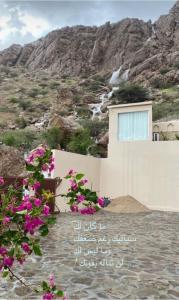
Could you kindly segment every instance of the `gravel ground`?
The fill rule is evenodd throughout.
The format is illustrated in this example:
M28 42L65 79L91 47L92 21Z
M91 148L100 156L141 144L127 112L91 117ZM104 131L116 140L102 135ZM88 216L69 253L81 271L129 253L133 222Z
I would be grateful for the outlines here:
M159 212L155 211L146 213L126 214L119 214L102 211L92 216L79 216L69 213L62 213L57 218L57 224L51 228L49 236L42 241L43 247L43 255L41 258L35 257L29 258L29 263L18 269L18 273L26 279L26 281L32 284L37 284L48 277L49 273L55 273L57 284L61 286L67 293L70 300L81 300L146 299L179 299L179 213L163 212ZM40 299L35 295L29 290L21 286L18 282L1 280L0 287L0 299L6 300L15 299Z

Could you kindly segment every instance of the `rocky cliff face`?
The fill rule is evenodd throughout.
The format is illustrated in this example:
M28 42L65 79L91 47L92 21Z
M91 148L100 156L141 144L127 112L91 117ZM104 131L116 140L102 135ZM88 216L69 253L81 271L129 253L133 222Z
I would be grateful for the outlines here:
M99 72L111 72L118 69L122 64L121 75L128 68L130 77L140 79L141 73L149 79L159 68L175 63L179 58L179 2L178 0L168 15L161 16L155 24L136 19L126 19L114 24L107 23L99 27L88 27L82 26L68 27L51 32L44 38L23 47L19 45L13 45L0 53L0 64L17 66L20 65L25 66L32 70L41 69L46 69L50 71L54 71L61 75L68 75L72 76L87 75L93 74Z
M4 145L0 145L0 172L1 176L5 177L12 176L20 176L22 172L23 173L25 169L25 165L23 155L20 151L12 147L9 147Z

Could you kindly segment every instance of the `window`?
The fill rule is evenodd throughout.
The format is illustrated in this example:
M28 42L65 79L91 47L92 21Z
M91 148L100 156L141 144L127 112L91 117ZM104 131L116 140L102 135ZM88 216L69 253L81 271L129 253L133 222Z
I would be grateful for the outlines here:
M153 141L159 141L160 137L158 132L153 132Z
M119 113L118 116L118 140L123 141L128 141L143 140L147 140L149 136L148 115L148 111L137 111L139 112Z

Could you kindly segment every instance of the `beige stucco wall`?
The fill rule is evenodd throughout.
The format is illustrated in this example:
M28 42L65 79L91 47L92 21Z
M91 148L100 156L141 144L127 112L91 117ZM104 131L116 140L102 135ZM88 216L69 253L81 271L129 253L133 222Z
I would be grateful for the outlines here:
M148 125L148 140L152 142L152 104L151 100L146 102L129 104L117 105L113 106L109 106L109 136L108 153L108 157L112 156L113 151L118 145L119 144L118 137L118 114L121 113L131 112L140 111L148 111L148 118L149 116ZM131 141L132 144L135 141ZM119 142L122 143L124 142Z
M99 192L100 178L100 159L89 156L82 155L68 152L56 150L53 151L54 154L55 162L55 169L53 173L53 178L58 177L63 178L62 182L57 191L57 194L66 193L69 185L67 180L63 179L70 169L73 169L78 172L83 173L84 173L86 177L89 181L88 186L93 188L95 191ZM70 209L69 208L66 204L66 201L60 197L56 198L56 202L61 211L65 211Z
M156 132L162 132L160 131L165 132L179 132L179 120L170 120L172 121L162 122L153 122L153 131Z
M71 168L81 173L84 173L89 180L89 185L102 196L107 196L111 198L127 195L131 195L139 201L152 209L174 211L179 211L179 141L168 141L152 142L152 106L151 102L146 102L129 105L122 105L109 107L109 135L108 158L104 159L96 158L89 156L85 156L57 150L54 151L55 163L55 169L53 177L59 177L63 178ZM149 133L147 141L140 141L120 142L117 137L118 113L123 112L140 111L143 110L149 110ZM64 200L58 197L57 203L61 211L69 209ZM67 181L64 180L56 193L62 193L67 191Z
M134 197L142 203L153 209L160 210L179 211L179 142L175 141L167 142L160 142L144 141L142 142L126 142L118 143L109 158L101 160L100 181L100 194L113 198L124 195L130 195Z
M170 140L176 140L176 136L179 136L179 120L170 120L172 121L164 122L154 122L153 125L153 132L155 132L159 133L160 139L161 140L167 139Z

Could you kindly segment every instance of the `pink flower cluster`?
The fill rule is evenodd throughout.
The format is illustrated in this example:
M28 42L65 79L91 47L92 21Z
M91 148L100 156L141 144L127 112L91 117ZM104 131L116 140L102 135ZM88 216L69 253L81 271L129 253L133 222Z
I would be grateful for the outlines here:
M55 165L54 164L54 158L52 157L47 161L49 162L43 162L45 163L41 164L41 160L44 156L47 150L48 149L44 146L41 146L36 149L31 151L27 158L26 159L26 163L29 165L35 166L39 166L40 163L42 171L48 171L50 174L54 169Z
M43 220L39 217L34 217L30 215L26 214L28 215L25 215L25 219L24 228L26 232L28 232L33 235L35 231L35 229L36 229L40 226L44 224Z
M32 150L26 159L26 162L29 164L33 164L31 165L35 164L37 166L36 162L39 157L43 157L45 153L46 150L45 147L41 146L43 147L40 147L34 150Z
M64 294L63 292L56 289L55 283L55 279L53 274L52 273L49 277L49 282L45 285L47 290L43 296L43 300L49 300L56 299L56 295L59 291L61 293L59 294ZM62 300L68 300L67 296L65 295L63 295L62 298Z
M3 185L5 183L3 178L4 177L0 176L0 185Z
M84 176L83 174L79 174L75 171L72 168L68 173L65 178L69 180L70 186L66 195L62 195L64 196L68 198L69 198L70 208L72 212L78 212L82 214L93 214L99 210L99 208L104 207L104 198L102 197L98 197L96 193L85 187L86 183L87 184L88 180L83 178Z

